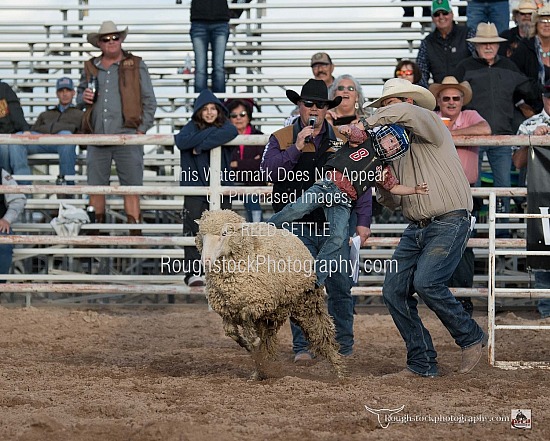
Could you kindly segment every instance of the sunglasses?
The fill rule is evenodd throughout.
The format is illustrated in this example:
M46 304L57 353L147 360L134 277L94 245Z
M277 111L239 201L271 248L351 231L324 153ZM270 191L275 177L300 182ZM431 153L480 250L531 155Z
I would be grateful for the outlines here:
M414 74L413 70L399 70L395 71L395 73L396 76L405 75L412 75Z
M327 102L320 101L302 100L303 105L308 108L312 108L314 104L318 109L323 109L329 106Z
M542 19L538 20L539 23L543 23L546 24L550 23L550 19Z
M444 102L450 102L451 100L455 102L459 102L462 98L461 96L444 96L440 98Z
M447 11L438 11L431 15L436 18L442 15L445 16L449 15L449 12Z
M337 87L338 92L339 91L342 91L347 90L352 92L356 90L357 89L353 86L341 86L341 85Z
M230 118L244 117L247 116L247 112L246 111L242 111L239 113L230 113Z
M106 36L101 38L100 41L104 42L102 43L107 43L112 40L113 41L118 41L120 40L120 36L118 35L112 35L110 36Z

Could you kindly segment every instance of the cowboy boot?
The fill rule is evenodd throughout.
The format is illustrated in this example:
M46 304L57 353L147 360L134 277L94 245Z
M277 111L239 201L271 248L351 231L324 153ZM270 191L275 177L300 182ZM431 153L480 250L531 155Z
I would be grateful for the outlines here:
M127 215L127 224L137 224L142 223L142 222L141 215L139 220L130 215ZM132 236L142 236L142 230L132 229L130 230L129 231L129 235Z

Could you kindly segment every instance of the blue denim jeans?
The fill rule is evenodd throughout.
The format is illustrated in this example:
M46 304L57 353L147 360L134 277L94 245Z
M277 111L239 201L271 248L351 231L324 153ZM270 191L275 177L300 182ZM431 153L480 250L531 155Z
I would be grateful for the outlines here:
M489 22L494 23L499 34L509 29L510 19L510 12L508 0L490 2L474 0L469 0L467 8L467 25L475 31L479 23L482 22L488 23Z
M226 46L229 36L229 22L223 22L193 21L191 24L190 34L195 56L195 65L194 82L195 92L199 93L208 87L207 82L208 77L207 72L207 57L209 45L212 51L212 92L225 93L225 54Z
M466 348L483 340L484 334L482 330L463 308L461 304L452 294L446 285L458 264L469 238L470 226L470 218L462 213L450 212L441 220L434 220L423 229L413 222L406 228L393 256L397 263L397 269L386 274L383 290L383 299L407 347L407 367L415 373L424 376L437 375L437 355L430 334L423 324L418 313L417 300L412 294L416 293L437 316L450 333L459 347Z
M259 196L256 194L251 194L249 195L244 195L244 207L246 211L246 216L247 222L260 222L263 220L262 215L262 209L259 200Z
M479 161L478 159L479 175L476 185L477 187L481 186L481 169L485 152L493 174L493 187L511 187L511 181L512 153L511 147L507 146L483 146L479 148ZM510 212L510 197L503 197L498 199L501 199L504 212ZM496 229L496 237L502 238L510 237L510 232L506 230ZM506 223L510 220L507 218L500 218L497 223Z
M345 194L330 180L320 180L313 185L300 197L293 203L288 204L279 212L273 215L269 221L279 228L284 227L288 224L303 217L318 208L324 208L325 217L329 225L329 235L324 241L323 245L313 255L316 259L316 265L317 285L323 285L329 273L340 271L340 254L343 242L349 240L349 222L351 207L351 199Z
M534 271L535 277L535 289L550 289L550 271L538 271ZM538 301L538 310L542 318L550 317L550 298L543 298Z
M8 274L12 263L12 259L13 245L11 244L0 244L0 274ZM6 233L0 232L0 235L6 235ZM5 283L5 280L0 280L0 283ZM11 230L10 235L14 233Z
M64 176L71 175L75 175L76 158L76 145L17 145L0 146L0 164L7 162L9 172L15 175L30 175L31 171L28 162L27 156L30 154L55 153L59 154L59 174ZM61 135L72 134L70 131L61 131L57 134ZM26 185L31 184L31 181L18 181L19 184ZM32 134L39 134L39 132L32 132ZM68 184L75 184L71 180Z
M341 264L340 271L334 271L324 280L328 299L327 304L328 312L334 321L336 332L336 340L340 347L339 352L343 355L350 355L353 350L354 339L353 328L353 300L351 292L350 266ZM333 226L345 226L344 238L339 241L338 249L332 252L334 260L338 258L338 262L349 262L349 248L348 226L349 208L346 219L335 217L342 214L341 210L335 211L332 206L328 211L332 214L327 213L327 208L322 204L315 207L324 206L326 215L332 217L332 221L328 220L330 224L329 229L330 233L327 237L323 228L318 229L312 224L294 231L318 262L321 250L325 253L330 249L325 247L327 240L335 244L335 238L332 233ZM291 318L290 322L293 339L293 350L295 354L308 351L309 344L299 326L295 324ZM326 184L333 184L324 186L320 185L322 191L333 193L341 191L330 181L322 181ZM281 214L281 222L291 222L296 214L289 214L286 221ZM274 216L268 221L273 223L273 218L287 209L286 208ZM308 190L312 192L317 183ZM301 218L303 214L296 218ZM308 205L303 203L299 205Z

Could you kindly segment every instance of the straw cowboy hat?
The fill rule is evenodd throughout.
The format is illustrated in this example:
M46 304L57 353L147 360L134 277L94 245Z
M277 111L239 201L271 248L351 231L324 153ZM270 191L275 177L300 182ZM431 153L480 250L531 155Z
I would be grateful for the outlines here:
M117 27L113 21L104 21L101 25L97 33L91 33L87 35L87 41L95 47L99 47L99 39L104 35L119 34L123 42L128 33L128 27L122 31L117 29Z
M453 76L446 76L441 83L434 83L429 86L429 90L437 99L437 97L441 91L448 88L452 88L460 90L463 94L463 105L467 104L471 101L472 97L472 90L470 86L469 82L465 81L459 83L457 79Z
M342 101L342 97L338 96L331 100L328 99L328 90L324 81L320 80L310 79L303 85L300 96L299 94L292 90L287 90L286 95L289 100L297 105L299 101L307 100L312 101L318 101L328 103L328 109L333 108L339 105Z
M502 42L507 41L505 38L499 37L497 29L494 23L484 23L482 22L478 24L475 36L466 40L473 43L498 43Z
M518 12L523 14L536 12L535 11L537 10L537 6L535 2L532 0L521 0L517 6L516 7L512 9L512 13L514 14Z
M385 99L394 97L403 98L410 98L414 100L417 105L429 110L433 110L436 105L436 101L433 95L428 90L423 87L415 85L407 80L399 78L393 78L386 81L383 87L382 96L371 103L364 103L363 108L370 107L378 108Z
M537 23L539 17L546 16L550 16L550 5L549 3L545 3L544 5L532 14L531 21L533 23Z

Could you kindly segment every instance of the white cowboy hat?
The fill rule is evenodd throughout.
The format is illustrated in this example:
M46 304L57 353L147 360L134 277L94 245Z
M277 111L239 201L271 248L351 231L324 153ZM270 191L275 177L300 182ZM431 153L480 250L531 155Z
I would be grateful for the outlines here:
M429 86L429 90L437 99L437 97L441 91L448 88L452 88L460 90L463 94L463 105L467 104L471 101L472 97L472 90L469 82L465 81L459 83L457 79L453 76L446 76L441 83L434 83Z
M101 25L97 33L91 33L87 35L87 41L95 47L99 47L99 38L104 35L116 34L120 35L122 42L128 33L128 27L122 31L117 29L117 27L113 21L104 21Z
M534 0L521 0L517 6L512 9L513 14L518 12L523 13L532 13L536 11L537 10L537 6Z
M399 78L391 78L384 83L382 94L380 98L370 103L364 103L363 108L370 107L378 108L385 99L393 97L406 98L411 98L419 106L432 111L436 105L436 101L433 95L428 90L423 87L415 85L407 80Z
M543 6L533 13L531 18L531 22L535 24L538 22L539 17L548 16L550 15L550 4L546 3Z
M505 38L499 37L497 29L494 23L486 23L480 22L477 27L475 37L466 39L468 41L474 43L498 43L507 41Z

